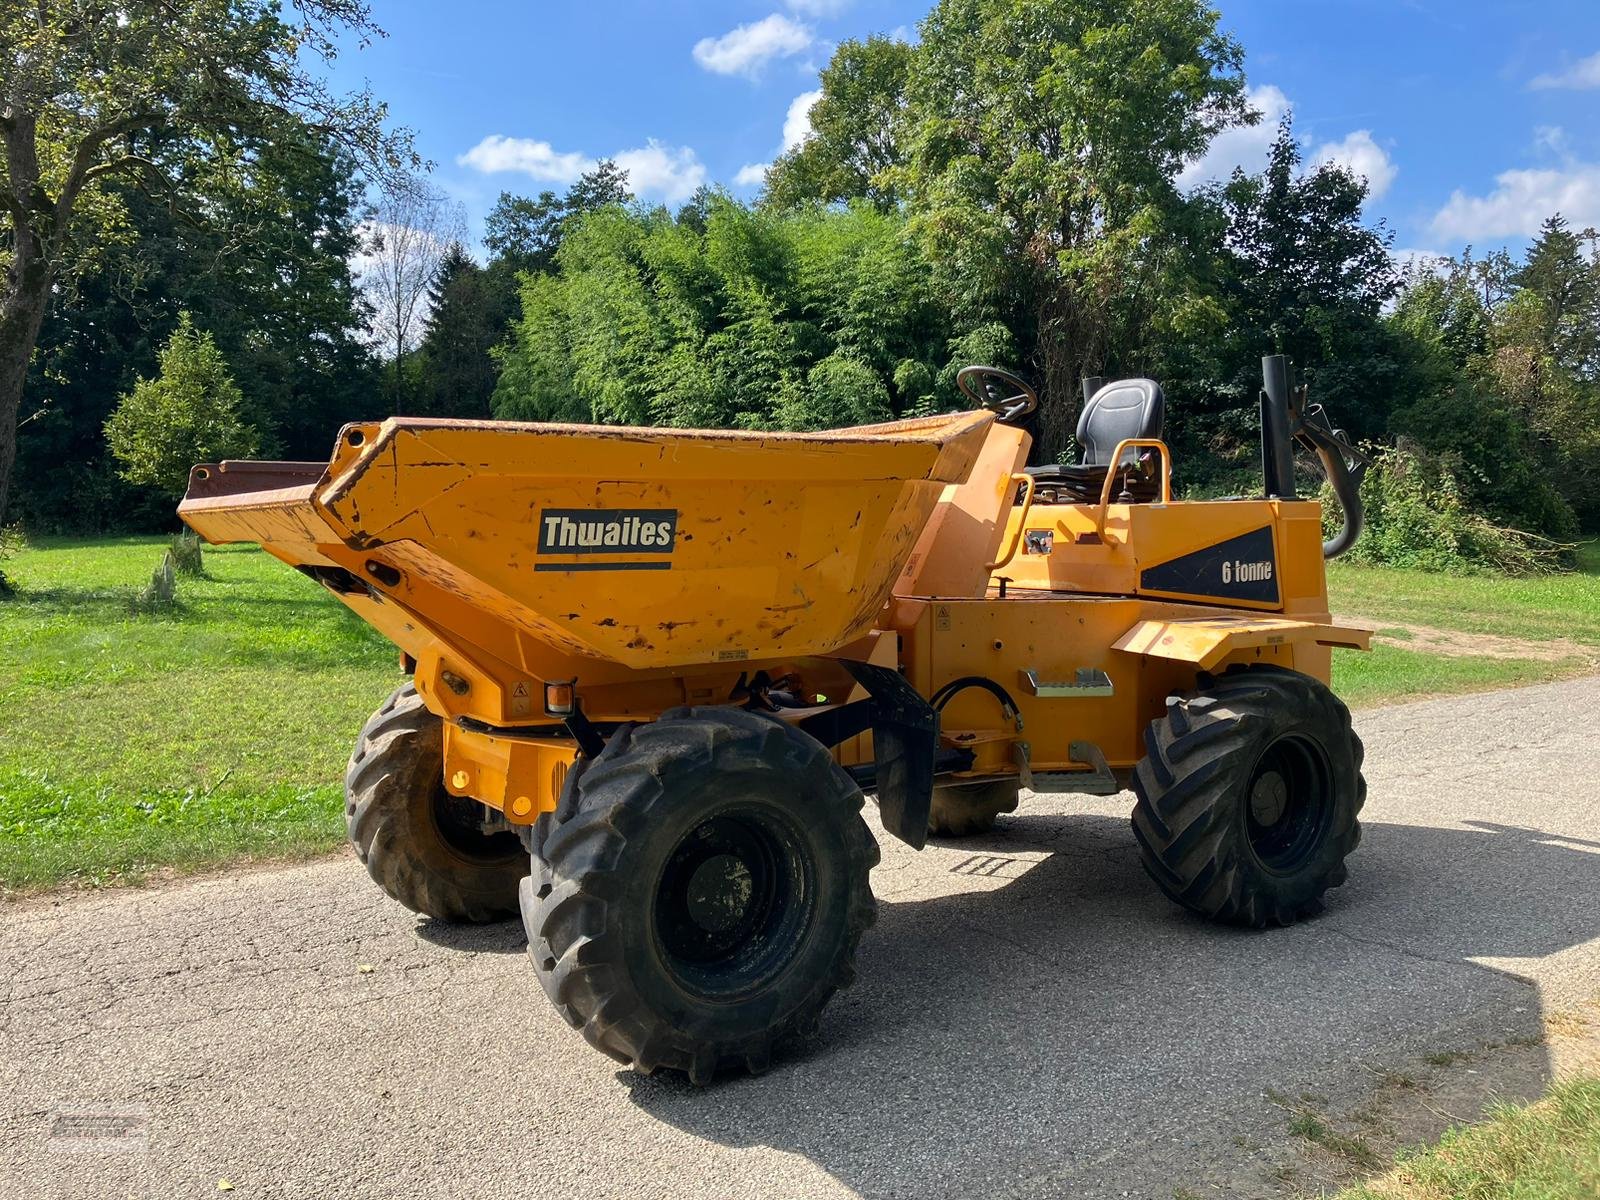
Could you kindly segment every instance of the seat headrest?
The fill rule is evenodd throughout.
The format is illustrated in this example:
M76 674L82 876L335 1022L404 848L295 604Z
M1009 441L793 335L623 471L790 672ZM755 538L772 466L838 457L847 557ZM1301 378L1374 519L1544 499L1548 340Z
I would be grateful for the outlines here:
M1137 378L1110 382L1101 387L1084 407L1077 428L1077 439L1082 449L1082 465L1107 466L1118 443L1129 438L1161 438L1164 430L1164 398L1160 386L1151 379Z

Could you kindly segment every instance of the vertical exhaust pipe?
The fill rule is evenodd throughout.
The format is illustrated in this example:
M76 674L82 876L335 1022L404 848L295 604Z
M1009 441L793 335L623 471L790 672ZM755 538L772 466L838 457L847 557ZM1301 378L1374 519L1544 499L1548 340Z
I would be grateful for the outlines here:
M1261 395L1261 430L1264 485L1267 498L1296 499L1292 440L1291 391L1290 361L1285 355L1263 357L1263 389Z

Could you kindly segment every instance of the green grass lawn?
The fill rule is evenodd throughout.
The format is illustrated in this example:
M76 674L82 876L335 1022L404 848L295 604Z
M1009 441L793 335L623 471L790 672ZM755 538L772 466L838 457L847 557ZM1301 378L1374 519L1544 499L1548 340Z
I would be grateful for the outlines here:
M1519 686L1565 678L1591 669L1587 661L1576 659L1554 662L1537 659L1471 657L1448 657L1375 642L1371 652L1335 650L1331 686L1353 709L1420 698Z
M1590 542L1579 549L1577 572L1521 579L1480 576L1465 577L1386 567L1371 567L1335 562L1328 566L1329 588L1334 610L1383 620L1539 640L1560 638L1600 647L1600 542Z
M0 602L0 890L31 890L58 883L102 884L252 857L289 857L335 848L342 843L341 775L351 744L365 718L400 680L394 649L309 580L250 546L207 548L205 579L180 578L176 608L136 614L130 602L166 548L164 538L44 541L6 565L20 596ZM1335 564L1331 574L1335 609L1396 622L1600 643L1600 554L1590 548L1584 575L1526 581L1463 579ZM1441 656L1386 643L1369 655L1336 652L1335 685L1354 705L1532 682L1572 673L1574 663Z
M102 883L140 877L157 868L194 866L255 856L289 856L336 847L343 840L340 776L354 737L367 716L401 680L394 649L309 580L251 547L221 547L205 551L206 579L180 578L176 608L135 615L129 603L165 550L164 539L132 539L43 543L6 565L20 595L0 608L0 888L27 889L58 882Z
M1574 653L1556 659L1473 656L1454 657L1377 642L1370 653L1335 651L1332 685L1353 707L1542 682L1590 672L1600 654L1600 541L1580 547L1576 573L1524 579L1451 576L1412 570L1331 562L1327 571L1332 610L1377 622L1389 642L1410 640L1407 624L1471 634L1488 634L1534 642L1564 640L1574 644Z
M1600 1080L1582 1079L1555 1086L1547 1098L1532 1106L1503 1108L1482 1124L1451 1130L1436 1147L1406 1156L1394 1170L1380 1178L1340 1193L1338 1200L1591 1200L1600 1194Z

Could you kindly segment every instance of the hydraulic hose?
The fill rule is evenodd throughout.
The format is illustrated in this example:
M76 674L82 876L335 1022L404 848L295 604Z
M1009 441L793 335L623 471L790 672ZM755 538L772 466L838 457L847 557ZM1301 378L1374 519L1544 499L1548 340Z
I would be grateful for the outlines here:
M991 679L979 676L966 676L949 681L936 690L929 698L929 705L941 713L945 705L958 693L973 687L987 691L1001 703L1003 716L1014 722L1017 730L1022 730L1022 719L1015 701L1003 687Z
M1342 523L1341 529L1323 543L1324 558L1331 560L1345 553L1355 545L1364 528L1364 511L1360 490L1368 461L1337 432L1329 427L1319 407L1305 413L1295 436L1317 455L1323 472L1341 509Z

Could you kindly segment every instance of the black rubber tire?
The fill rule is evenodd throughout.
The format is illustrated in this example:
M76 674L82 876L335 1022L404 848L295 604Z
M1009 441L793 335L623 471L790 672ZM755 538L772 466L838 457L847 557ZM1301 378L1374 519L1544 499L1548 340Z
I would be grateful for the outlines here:
M348 765L345 782L347 831L351 842L370 875L389 896L416 912L447 921L481 923L508 919L517 913L518 882L529 873L529 858L516 832L485 835L470 829L475 802L451 796L443 785L442 724L408 683L395 691L365 725Z
M556 812L533 829L535 873L521 885L522 909L536 975L559 1011L594 1047L645 1075L661 1068L680 1070L703 1085L728 1066L759 1073L785 1037L811 1031L831 994L853 982L857 942L876 916L868 875L879 859L879 849L861 816L864 795L817 741L765 715L729 708L679 708L653 723L621 728L595 760L573 765ZM719 961L740 960L745 946L783 945L778 957L738 991L714 996L689 980L688 969L669 952L663 924L673 910L667 882L681 855L723 822L769 822L792 842L774 858L787 891L766 906L784 932L753 936Z
M1166 895L1190 910L1220 922L1255 928L1290 924L1321 911L1324 892L1346 882L1346 858L1360 843L1359 813L1365 801L1362 742L1352 729L1348 708L1322 682L1272 665L1235 667L1220 678L1202 677L1198 691L1169 698L1166 716L1151 723L1145 736L1147 755L1135 768L1133 828L1146 870ZM1251 794L1260 786L1283 807L1263 824Z
M998 815L1016 811L1019 801L1020 783L1017 776L967 782L935 785L929 814L928 829L930 836L950 839L966 837L990 831L995 826Z

